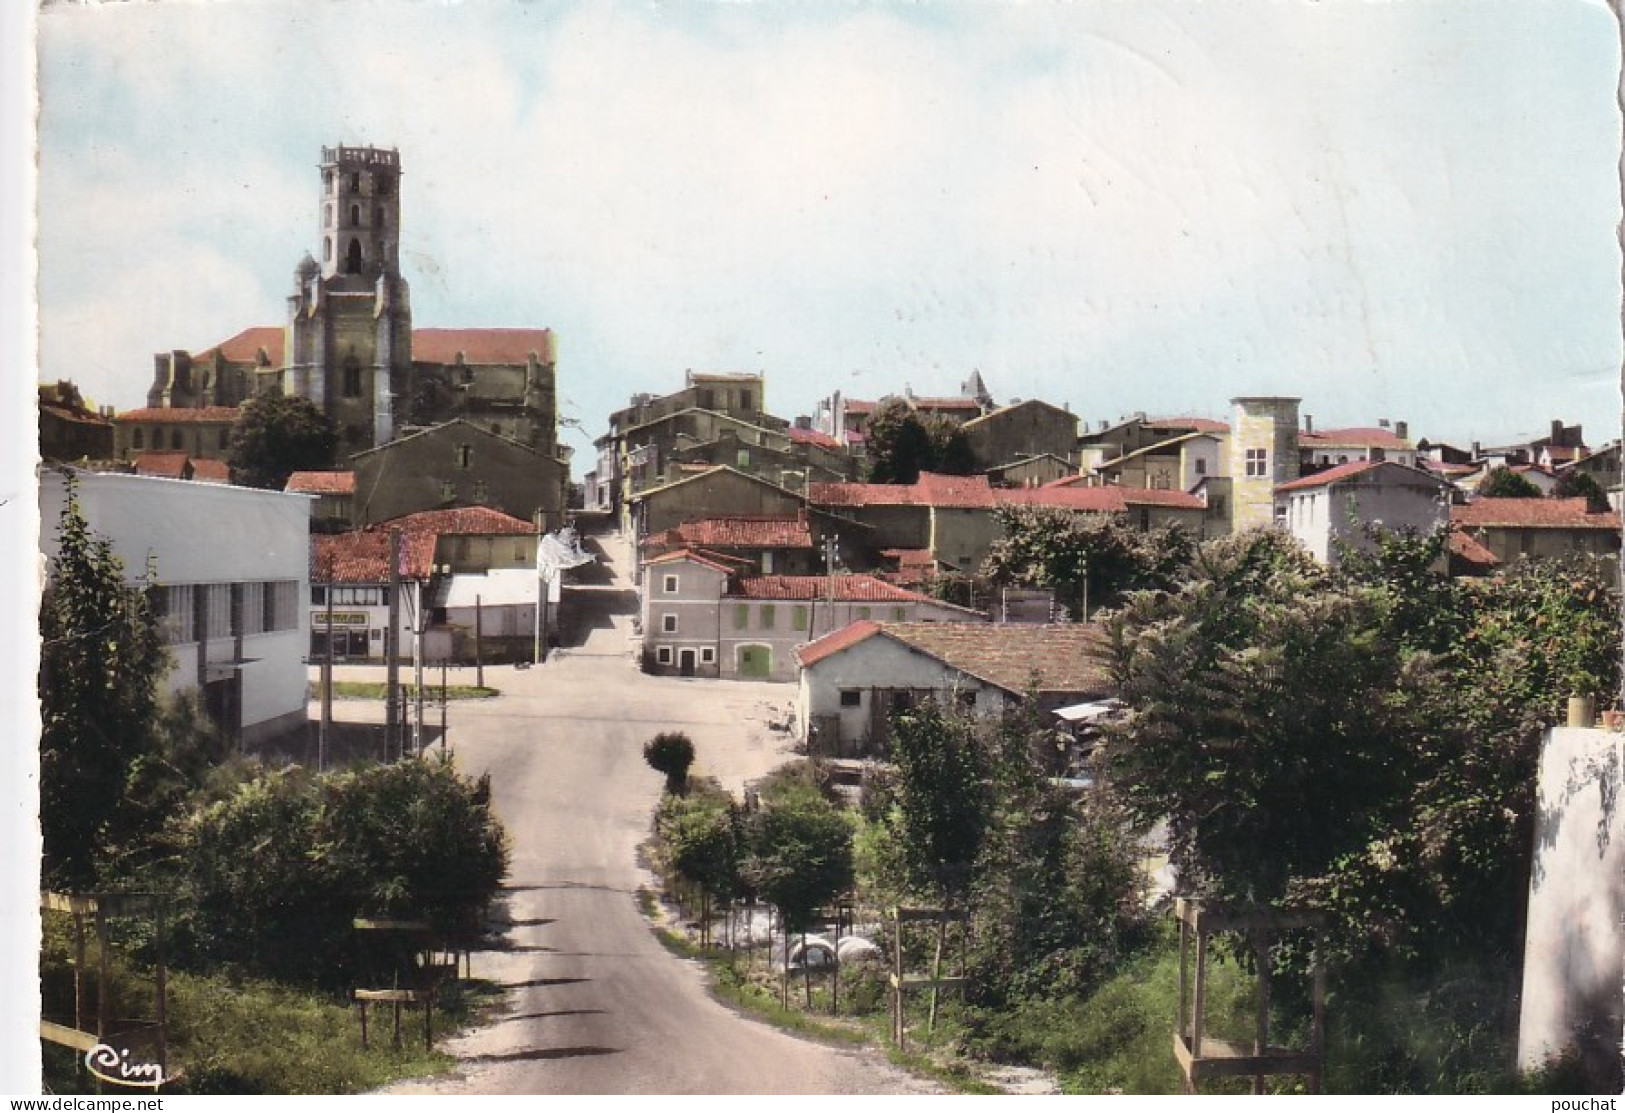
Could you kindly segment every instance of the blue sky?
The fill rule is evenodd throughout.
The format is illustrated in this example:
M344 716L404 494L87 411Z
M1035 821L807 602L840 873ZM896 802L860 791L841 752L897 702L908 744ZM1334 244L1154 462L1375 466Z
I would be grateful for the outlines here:
M667 4L170 2L48 5L39 18L41 377L73 377L98 403L142 405L155 351L204 348L250 325L281 323L296 261L317 244L317 160L323 143L398 146L404 166L402 252L418 326L552 327L559 337L559 396L583 448L633 392L677 390L685 369L766 372L768 407L790 418L836 388L864 398L903 388L943 395L979 369L999 401L1042 396L1096 422L1137 410L1223 414L1235 394L1295 393L1319 426L1409 420L1413 436L1492 442L1543 430L1551 417L1584 422L1593 442L1618 435L1620 366L1618 33L1605 5L1585 2L1071 3Z

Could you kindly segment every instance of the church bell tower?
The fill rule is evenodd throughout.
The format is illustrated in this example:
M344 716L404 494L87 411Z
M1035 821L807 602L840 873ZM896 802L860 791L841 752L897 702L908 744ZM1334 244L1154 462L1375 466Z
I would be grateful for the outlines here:
M305 397L324 410L338 428L343 453L358 452L392 440L395 428L394 399L406 395L411 363L411 327L409 290L399 270L401 168L398 152L392 149L342 146L323 148L320 166L320 262L307 255L295 270L295 293L289 299L288 367L283 390Z

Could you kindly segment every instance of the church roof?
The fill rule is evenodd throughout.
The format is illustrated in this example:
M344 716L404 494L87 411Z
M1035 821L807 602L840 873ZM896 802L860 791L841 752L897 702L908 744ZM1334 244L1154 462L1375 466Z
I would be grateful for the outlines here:
M284 362L285 329L278 326L255 326L243 330L234 336L193 356L195 361L211 357L217 353L228 362L248 363L257 362L259 351L264 350L269 360L269 366L282 367Z
M124 423L144 422L151 423L218 423L229 424L235 422L239 414L238 407L211 406L194 408L146 407L117 414L115 420Z
M543 364L554 362L554 338L550 329L470 328L466 329L414 329L412 335L412 357L415 362L454 364L460 354L466 364L524 364L533 352Z

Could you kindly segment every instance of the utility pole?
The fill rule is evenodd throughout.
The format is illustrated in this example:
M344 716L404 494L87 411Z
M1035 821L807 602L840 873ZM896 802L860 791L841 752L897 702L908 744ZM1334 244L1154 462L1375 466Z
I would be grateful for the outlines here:
M399 690L399 641L401 538L400 529L391 529L389 536L389 583L388 618L385 636L386 672L386 700L385 761L389 760L400 738L399 723L400 713Z
M476 682L477 687L483 688L482 628L483 624L482 611L482 597L476 594L476 603L475 646L476 667L477 671Z
M425 620L422 604L422 580L415 580L414 585L413 644L415 695L415 714L413 728L413 753L420 756L423 750L424 686L422 645L421 641Z
M321 707L318 738L318 772L325 772L332 718L333 667L334 663L334 575L335 559L331 551L326 562L325 575L326 628L323 653Z

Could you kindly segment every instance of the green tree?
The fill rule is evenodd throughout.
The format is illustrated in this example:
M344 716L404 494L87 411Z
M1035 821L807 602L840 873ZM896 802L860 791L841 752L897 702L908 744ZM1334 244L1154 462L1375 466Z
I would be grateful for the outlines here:
M1478 492L1481 496L1511 498L1540 498L1542 493L1534 483L1506 466L1499 466L1490 470L1479 484Z
M1290 539L1275 531L1253 531L1209 544L1203 551L1198 575L1175 592L1136 596L1109 622L1110 660L1122 697L1136 712L1113 740L1112 772L1139 822L1168 817L1172 854L1186 881L1198 881L1212 895L1252 902L1278 901L1294 879L1322 874L1338 856L1363 846L1392 820L1414 769L1403 714L1431 678L1425 668L1411 668L1385 629L1380 600L1369 590L1342 587Z
M655 828L662 864L671 890L684 886L699 896L702 944L708 940L713 902L730 900L742 894L741 862L743 851L742 813L729 795L718 791L689 796L666 795L656 814Z
M869 481L873 483L911 484L917 481L920 472L931 470L936 461L936 448L930 431L904 399L892 398L881 403L870 417L865 428L866 446L870 461Z
M647 765L666 776L665 792L672 795L682 795L686 789L689 770L695 759L695 747L687 735L680 732L661 732L644 745L644 755Z
M896 769L892 806L884 821L892 827L900 844L907 883L947 905L962 905L972 880L972 870L981 851L991 806L986 765L974 722L966 716L948 714L936 700L929 700L893 718L890 749Z
M931 462L927 470L946 475L971 475L977 473L980 469L969 441L959 423L939 417L927 426L932 446Z
M1552 498L1571 498L1584 497L1587 502L1587 509L1593 513L1605 513L1612 509L1607 494L1592 475L1571 468L1560 478L1552 493Z
M1052 589L1074 618L1081 618L1086 593L1090 612L1117 604L1129 591L1167 588L1177 581L1194 552L1195 542L1187 532L1175 526L1163 526L1146 532L1134 529L1117 516L1080 514L1052 507L1008 506L995 511L1001 535L991 544L980 574L995 586L1010 585Z
M231 433L228 460L235 483L252 487L282 490L293 471L322 470L333 468L339 441L331 420L319 407L302 397L264 392L244 403Z
M59 544L44 591L40 615L41 663L38 681L41 704L41 821L45 858L42 873L49 884L71 887L88 885L97 878L98 864L146 834L141 811L131 806L130 782L155 751L155 728L159 714L157 683L168 667L156 617L145 593L126 582L124 568L107 539L90 530L77 499L77 485L70 479L59 523Z
M192 911L181 927L196 957L236 963L252 971L303 981L339 981L353 970L356 959L352 921L359 916L429 920L450 940L468 945L477 937L479 915L499 888L508 864L507 837L488 806L489 783L458 775L450 759L436 756L316 776L299 769L268 773L239 785L229 796L177 820L170 832L178 880Z

